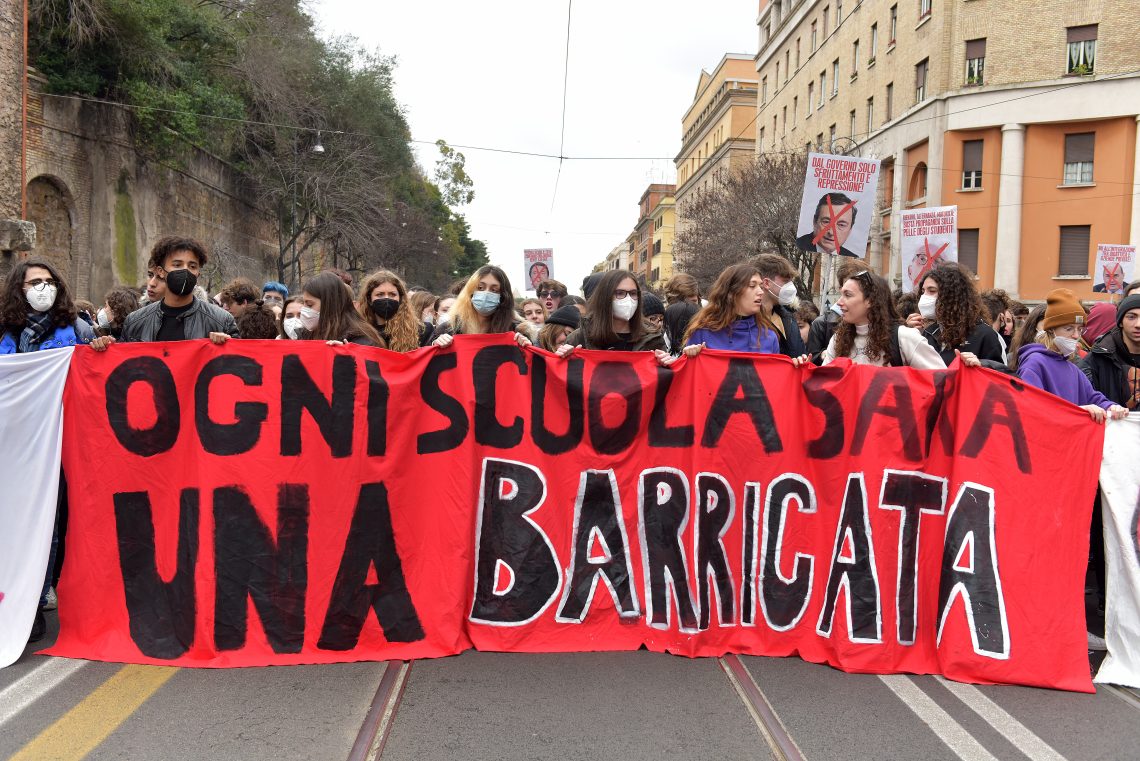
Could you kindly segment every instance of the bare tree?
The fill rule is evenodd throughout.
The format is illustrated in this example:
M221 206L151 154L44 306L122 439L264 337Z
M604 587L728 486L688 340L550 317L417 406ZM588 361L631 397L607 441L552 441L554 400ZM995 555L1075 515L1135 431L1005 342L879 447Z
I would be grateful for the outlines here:
M776 253L788 259L800 273L795 285L802 299L809 297L818 261L817 253L800 251L796 245L796 231L806 170L806 155L766 154L751 160L745 165L723 173L712 188L695 194L680 211L681 220L674 250L679 269L693 275L707 288L725 267L765 253Z

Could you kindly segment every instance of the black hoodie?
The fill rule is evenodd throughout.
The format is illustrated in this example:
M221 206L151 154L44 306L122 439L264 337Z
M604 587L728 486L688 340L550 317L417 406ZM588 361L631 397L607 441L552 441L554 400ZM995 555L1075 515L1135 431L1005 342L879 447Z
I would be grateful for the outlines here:
M1079 366L1094 387L1112 401L1131 410L1140 409L1140 355L1130 353L1122 337L1120 328L1116 327L1100 339L1080 362Z

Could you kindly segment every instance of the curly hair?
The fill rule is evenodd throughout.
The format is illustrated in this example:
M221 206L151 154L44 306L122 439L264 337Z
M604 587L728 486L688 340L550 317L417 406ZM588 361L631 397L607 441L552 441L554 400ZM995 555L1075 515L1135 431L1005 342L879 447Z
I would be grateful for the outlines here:
M849 282L855 285L868 303L868 317L869 330L866 354L873 362L883 362L890 358L891 331L895 330L899 323L898 315L895 309L888 283L884 278L869 271L865 270L854 274L845 282L844 287ZM841 320L835 331L835 356L840 357L849 357L853 350L857 326Z
M379 345L398 352L410 352L419 348L421 327L420 312L415 312L404 282L396 273L386 270L380 270L367 275L359 295L359 309L361 316L381 334L382 339L386 333L387 339ZM395 315L385 322L373 311L371 294L379 285L390 284L397 288L399 307Z
M973 273L961 264L954 262L942 262L930 270L919 284L920 289L928 279L934 281L938 287L935 317L942 330L940 340L945 347L958 347L965 343L986 313L973 280Z
M980 298L989 315L991 323L996 322L1003 312L1012 310L1012 303L1006 291L1002 289L991 289L981 293Z
M236 319L240 339L275 339L279 334L277 318L272 308L265 304L263 300L257 299L248 306Z
M29 269L38 267L48 271L51 278L58 283L56 299L49 311L52 325L61 328L73 325L78 316L78 312L65 282L54 265L44 260L30 259L18 263L9 274L5 282L0 300L0 330L18 333L25 327L30 307L26 299L23 284Z
M669 305L687 300L691 301L699 299L700 293L698 282L692 275L685 273L676 273L666 284L664 290L667 304Z
M242 306L255 303L261 299L262 293L253 281L244 277L239 277L226 284L218 295L222 305L232 303Z
M139 308L139 297L135 289L125 286L116 286L105 295L105 303L109 308L111 329L120 329L125 321L128 315Z
M163 269L168 256L178 251L188 251L196 255L200 267L204 267L207 263L208 257L205 247L199 242L193 239L177 236L167 236L156 242L151 251L150 258L147 265L147 269L159 268Z

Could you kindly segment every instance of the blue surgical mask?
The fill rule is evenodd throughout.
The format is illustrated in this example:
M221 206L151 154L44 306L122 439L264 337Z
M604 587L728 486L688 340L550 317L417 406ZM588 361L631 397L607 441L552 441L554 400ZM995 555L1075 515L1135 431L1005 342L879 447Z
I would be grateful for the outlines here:
M500 294L495 292L487 291L478 291L473 294L471 298L472 304L478 313L485 316L489 315L496 310L500 302Z

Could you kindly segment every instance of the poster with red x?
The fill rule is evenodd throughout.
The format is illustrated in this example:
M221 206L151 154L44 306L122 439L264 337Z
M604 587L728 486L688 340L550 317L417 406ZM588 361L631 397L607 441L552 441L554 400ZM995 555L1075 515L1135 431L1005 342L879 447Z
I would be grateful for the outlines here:
M926 274L940 262L958 262L957 233L957 206L945 206L900 211L901 240L900 244L904 271L903 289L908 292L917 290Z

